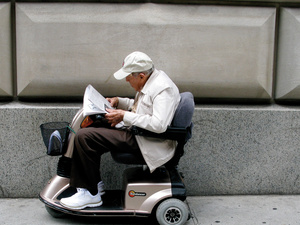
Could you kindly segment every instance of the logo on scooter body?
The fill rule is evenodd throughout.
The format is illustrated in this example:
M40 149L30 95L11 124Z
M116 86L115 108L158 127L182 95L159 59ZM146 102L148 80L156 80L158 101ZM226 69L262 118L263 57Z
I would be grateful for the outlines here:
M142 197L146 196L146 193L144 192L136 192L133 190L132 190L128 192L128 195L132 198L136 196L142 196Z

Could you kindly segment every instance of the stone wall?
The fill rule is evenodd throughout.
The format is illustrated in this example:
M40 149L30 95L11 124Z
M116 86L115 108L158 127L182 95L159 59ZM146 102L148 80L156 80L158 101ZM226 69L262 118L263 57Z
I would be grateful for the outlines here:
M155 65L169 74L182 91L190 90L198 99L240 99L257 101L262 100L271 101L299 100L299 80L297 76L300 69L298 52L300 31L299 19L300 9L294 7L300 5L300 1L291 1L289 6L286 1L277 1L263 4L259 1L253 1L251 5L242 1L233 1L228 5L219 5L229 1L218 1L218 5L213 5L200 1L191 1L192 4L159 4L162 0L155 3L135 3L81 2L16 2L0 2L1 33L0 46L0 75L1 79L0 90L0 97L11 99L37 99L43 97L77 99L81 97L86 86L91 83L105 95L133 95L131 88L124 82L115 80L112 75L120 66L124 57L133 51L138 50L146 52L154 61Z
M105 1L23 1L0 1L0 148L0 197L35 197L55 172L58 158L46 156L39 128L39 124L51 121L70 121L80 106L85 87L90 83L105 96L134 96L133 89L124 81L116 81L111 74L120 68L125 56L136 50L144 51L152 58L157 68L166 71L182 91L192 91L197 104L193 121L195 125L193 139L187 144L186 153L181 162L180 169L185 175L189 195L254 194L299 194L299 137L300 109L297 104L300 98L299 75L300 1L261 0L251 1L202 1L196 0L182 1L178 0L166 1ZM104 179L108 187L120 187L121 169L127 166L117 166L107 153L103 158L110 163L103 165Z
M202 105L196 107L193 120L194 124L193 137L187 144L184 155L180 162L179 170L184 174L187 187L188 195L277 194L299 194L300 181L299 177L300 163L299 147L300 133L300 111L298 107L262 106L234 106ZM47 182L56 172L58 157L51 157L46 155L46 150L41 135L39 125L46 122L57 121L71 121L81 104L62 104L10 103L0 105L0 155L0 169L1 173L0 184L0 197L37 197ZM122 181L121 177L123 169L127 167L116 163L111 159L110 154L105 154L102 158L102 176L107 188L121 188Z

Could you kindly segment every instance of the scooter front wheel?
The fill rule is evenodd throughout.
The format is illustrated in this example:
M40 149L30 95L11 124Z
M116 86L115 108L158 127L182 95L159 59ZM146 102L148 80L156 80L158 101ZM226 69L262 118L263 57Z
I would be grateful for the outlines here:
M50 206L45 205L46 210L52 217L57 218L61 218L65 216L65 213L59 211L49 207Z
M164 201L159 205L156 211L156 218L159 224L162 225L182 225L186 223L189 217L189 211L187 205L179 199L172 198Z

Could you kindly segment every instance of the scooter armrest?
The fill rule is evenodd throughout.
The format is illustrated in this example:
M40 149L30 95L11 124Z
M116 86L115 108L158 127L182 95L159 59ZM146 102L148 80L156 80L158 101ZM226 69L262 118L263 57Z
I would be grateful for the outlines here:
M187 133L187 129L182 127L177 127L169 126L165 132L161 133L157 133L153 132L140 128L136 126L132 126L131 130L135 136L136 135L150 137L165 139L181 141L184 141Z

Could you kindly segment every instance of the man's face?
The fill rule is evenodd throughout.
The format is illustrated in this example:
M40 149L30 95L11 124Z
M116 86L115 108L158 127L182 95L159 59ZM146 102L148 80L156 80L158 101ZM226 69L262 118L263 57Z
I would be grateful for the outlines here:
M145 79L145 75L142 73L137 74L139 75L133 75L131 74L126 77L126 81L129 82L132 87L137 91L141 91L142 87L143 88L145 81L144 83Z

